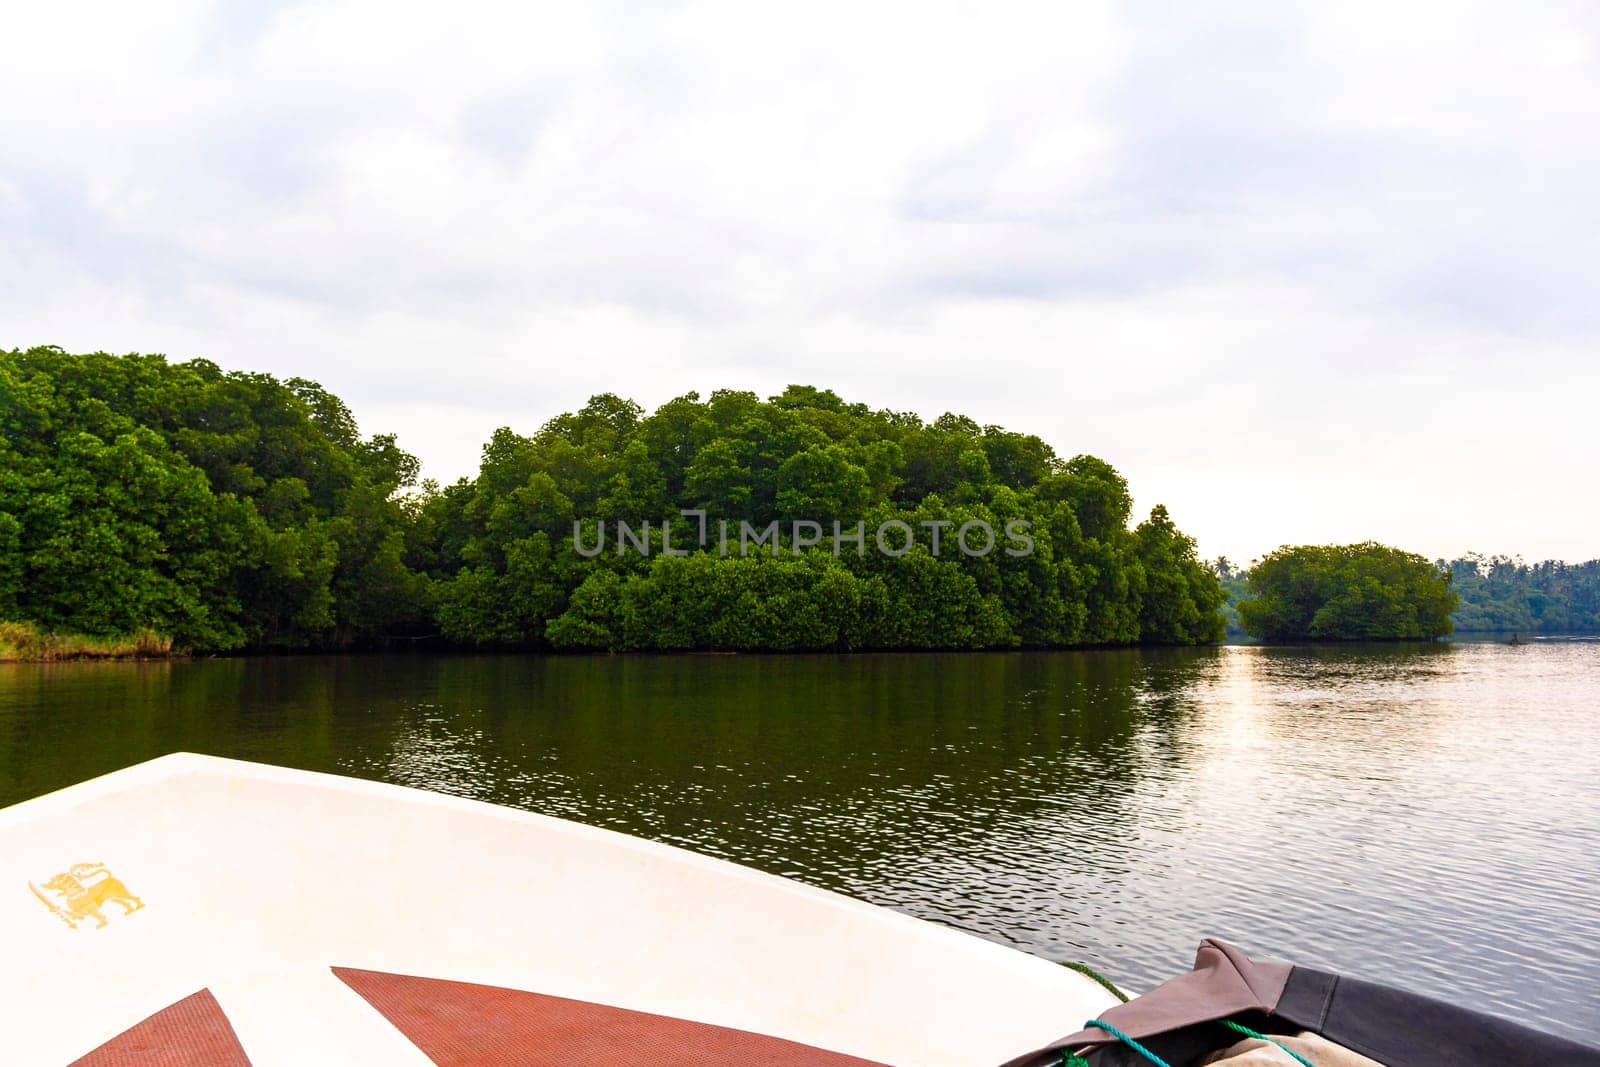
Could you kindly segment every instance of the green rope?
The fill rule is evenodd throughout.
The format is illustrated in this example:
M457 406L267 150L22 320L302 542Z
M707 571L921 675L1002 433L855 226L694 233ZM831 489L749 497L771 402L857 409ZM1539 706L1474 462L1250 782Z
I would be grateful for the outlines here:
M1124 1043L1157 1067L1171 1067L1168 1063L1157 1056L1134 1039L1115 1027L1098 1019L1091 1019L1084 1024L1085 1028L1093 1027L1103 1030Z
M1085 1022L1085 1028L1098 1028L1113 1036L1158 1067L1171 1067L1141 1044L1112 1025L1096 1019ZM1304 1067L1317 1067L1310 1060L1270 1037L1230 1020L1218 1020L1225 1026L1249 1038L1266 1042L1276 1047ZM1127 1003L1130 999L1113 982L1086 964L1073 961L1059 961L1061 965L1090 978L1122 1002ZM1059 1067L1089 1067L1089 1060L1063 1049Z
M1072 961L1057 961L1063 966L1085 976L1095 982L1123 1003L1128 1002L1130 998L1109 979L1088 965L1080 962ZM1059 1067L1090 1067L1090 1063L1086 1058L1077 1055L1068 1050L1063 1050Z
M1124 1004L1131 999L1124 993L1109 979L1084 963L1071 961L1059 961L1060 965L1086 976L1104 988Z
M1230 1020L1220 1020L1224 1026L1249 1038L1264 1041L1276 1047L1296 1061L1306 1067L1316 1067L1310 1060L1270 1037Z
M1171 1067L1167 1063L1137 1041L1117 1028L1103 1021L1097 1019L1087 1021L1083 1026L1101 1029L1122 1042L1157 1067ZM1263 1041L1276 1047L1304 1067L1316 1067L1310 1060L1270 1037L1230 1020L1218 1020L1225 1026L1249 1038ZM1060 1067L1090 1067L1085 1058L1063 1051Z

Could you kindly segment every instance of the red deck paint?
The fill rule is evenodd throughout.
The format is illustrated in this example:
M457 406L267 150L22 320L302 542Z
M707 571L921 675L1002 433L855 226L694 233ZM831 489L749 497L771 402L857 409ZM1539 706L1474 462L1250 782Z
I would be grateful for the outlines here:
M499 987L335 967L332 972L368 1001L440 1067L616 1067L620 1064L644 1064L657 1067L884 1067L876 1063L769 1036L614 1007Z
M225 1014L209 990L204 989L154 1014L73 1063L69 1067L250 1067L250 1062Z

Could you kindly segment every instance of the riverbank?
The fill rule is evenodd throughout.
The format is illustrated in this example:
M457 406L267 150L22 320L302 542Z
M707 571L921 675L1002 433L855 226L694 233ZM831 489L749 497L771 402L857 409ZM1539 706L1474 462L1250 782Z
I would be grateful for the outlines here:
M42 662L91 659L134 659L167 658L174 656L172 640L149 630L142 630L127 635L95 636L46 632L29 623L0 622L0 662Z

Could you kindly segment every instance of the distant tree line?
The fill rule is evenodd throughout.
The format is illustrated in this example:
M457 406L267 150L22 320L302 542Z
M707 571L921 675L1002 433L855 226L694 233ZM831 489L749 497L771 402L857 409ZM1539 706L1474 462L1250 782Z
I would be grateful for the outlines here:
M468 646L571 650L968 648L1209 642L1221 639L1223 590L1162 506L1133 527L1128 484L1107 462L1085 455L1062 460L1042 440L950 414L933 421L845 402L829 391L794 385L768 401L738 390L680 396L652 413L609 393L525 436L501 428L486 444L477 478L417 485L418 464L390 435L362 436L347 406L312 381L224 371L211 362L33 349L0 353L0 619L91 635L156 631L187 651L353 647L396 636L431 636ZM900 555L828 545L798 547L792 532L799 521L869 530L902 522L913 543ZM726 556L699 546L696 522L682 510L763 528L779 522L778 552ZM579 553L572 534L615 520L650 521L653 553ZM975 521L998 531L1025 521L1031 551L971 556L948 547L954 532ZM666 537L688 554L664 555Z
M1226 599L1220 611L1224 621L1225 639L1237 640L1247 636L1240 621L1237 604L1248 596L1248 568L1237 566L1225 556L1219 556L1207 564L1217 576Z
M1439 561L1438 566L1448 570L1462 601L1455 617L1456 629L1467 632L1579 633L1600 631L1600 559L1574 565L1554 560L1531 564L1512 557L1471 554L1449 562Z

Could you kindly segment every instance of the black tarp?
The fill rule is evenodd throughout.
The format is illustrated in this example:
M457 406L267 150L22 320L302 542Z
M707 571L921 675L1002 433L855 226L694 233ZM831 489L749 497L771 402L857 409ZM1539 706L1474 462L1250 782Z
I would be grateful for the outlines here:
M1102 1015L1102 1019L1131 1035L1174 1067L1189 1067L1211 1053L1234 1044L1240 1036L1218 1022L1225 1018L1270 1035L1309 1031L1390 1067L1600 1067L1600 1049L1550 1035L1515 1022L1370 982L1284 963L1255 960L1234 946L1210 939L1201 944L1194 970ZM1090 1027L1007 1063L1004 1067L1056 1067L1066 1050L1086 1051L1093 1067L1148 1067L1149 1061L1102 1032Z

